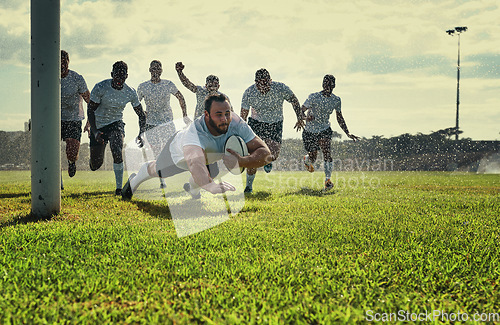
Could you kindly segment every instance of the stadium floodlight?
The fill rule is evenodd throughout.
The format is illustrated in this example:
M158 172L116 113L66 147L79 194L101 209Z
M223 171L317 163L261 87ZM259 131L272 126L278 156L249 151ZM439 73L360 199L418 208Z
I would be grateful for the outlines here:
M60 156L60 42L60 0L31 0L31 126L31 140L31 187L32 215L38 219L47 218L60 212L61 200L60 183L61 179Z
M460 71L460 34L468 30L469 29L465 26L460 26L462 27L455 27L454 29L450 29L446 31L447 34L453 36L455 33L458 34L458 50L457 71L457 87L456 108L456 125L455 127L456 131L455 136L455 140L458 140L459 130L459 103L460 105L459 97Z

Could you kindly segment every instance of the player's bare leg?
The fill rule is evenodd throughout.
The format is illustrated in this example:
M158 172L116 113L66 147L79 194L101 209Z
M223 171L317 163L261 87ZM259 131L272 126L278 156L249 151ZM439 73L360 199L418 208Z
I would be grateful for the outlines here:
M244 193L252 193L253 189L253 181L254 181L257 170L258 169L253 168L249 168L247 169L246 186L244 190Z
M78 159L79 152L80 146L80 142L76 139L71 138L67 138L64 140L66 143L66 154L68 161L68 173L70 177L73 177L76 173L76 163L75 163Z
M272 162L275 161L278 157L280 153L281 148L281 144L280 143L270 139L263 139L264 141L267 145L271 152L271 161L270 161L263 167L266 173L267 173L271 172L272 168Z
M89 165L91 170L94 171L98 170L102 165L104 160L104 154L106 146L105 144L100 144L90 147L90 160Z
M151 139L149 140L155 159L158 157L162 150L165 144L165 143L162 142L159 136L155 136ZM164 178L159 178L160 182L160 188L162 189L166 188L166 185L163 179Z
M113 169L115 176L115 180L116 186L115 195L121 195L124 168L122 152L123 146L123 134L119 131L114 131L110 136L110 147L113 158Z
M312 151L303 157L303 161L306 168L310 173L314 172L314 167L313 165L317 158L317 151Z
M331 177L333 166L333 161L331 153L331 141L330 137L325 139L320 139L319 142L320 147L323 153L324 159L325 184L324 190L327 191L333 188L333 184L330 179Z
M281 146L281 144L277 142L270 139L263 139L269 148L271 152L271 158L267 165L264 166L264 170L268 173L271 171L272 167L272 161L275 161L278 157L280 152ZM248 168L247 171L246 186L244 192L245 193L252 193L253 189L253 184L257 170L257 169Z

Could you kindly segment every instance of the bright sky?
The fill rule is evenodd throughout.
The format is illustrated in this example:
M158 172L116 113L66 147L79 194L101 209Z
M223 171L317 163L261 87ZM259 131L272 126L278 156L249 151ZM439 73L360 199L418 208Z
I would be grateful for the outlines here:
M426 133L455 126L456 90L457 36L449 36L445 31L456 26L467 26L469 30L461 35L460 125L464 136L477 140L500 140L500 3L496 0L438 0L355 0L341 1L319 0L215 0L209 1L183 0L61 0L61 47L70 53L70 68L83 75L90 90L99 81L109 78L113 62L123 59L129 66L128 85L135 88L150 77L148 70L150 61L156 58L163 62L163 78L174 82L187 100L189 116L194 113L195 95L181 85L174 68L175 62L182 61L186 66L185 73L196 85L203 85L208 74L219 75L222 92L227 93L238 114L244 90L253 83L255 71L263 66L269 70L273 80L283 82L292 89L302 104L310 93L320 91L324 74L334 74L338 82L334 93L342 98L342 111L351 133L368 138L374 135L395 136L405 133ZM0 131L22 130L30 115L30 1L2 0L0 7L0 94L3 102L0 106ZM284 138L299 137L293 128L295 121L292 106L285 101ZM137 118L129 104L125 109L127 142L137 135ZM172 96L171 102L176 118L181 116L178 101ZM343 133L332 115L332 129Z

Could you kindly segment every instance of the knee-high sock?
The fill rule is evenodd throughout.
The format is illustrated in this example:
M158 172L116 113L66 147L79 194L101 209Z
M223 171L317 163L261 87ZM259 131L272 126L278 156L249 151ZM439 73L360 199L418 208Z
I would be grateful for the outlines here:
M154 177L149 174L148 170L149 162L145 162L140 168L135 177L130 180L130 184L131 186L132 192L134 192L140 184Z
M329 161L324 161L324 165L325 179L326 180L330 179L331 177L333 166L333 162Z
M117 189L122 189L123 175L123 173L124 167L123 162L118 164L115 163L113 164L113 168L115 176L116 186Z
M252 188L255 177L256 174L250 175L251 174L247 174L246 182L246 186L250 188Z

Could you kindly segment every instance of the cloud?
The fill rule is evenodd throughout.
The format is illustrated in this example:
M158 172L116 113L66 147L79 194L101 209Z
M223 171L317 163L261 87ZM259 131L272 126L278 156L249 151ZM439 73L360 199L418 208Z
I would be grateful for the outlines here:
M0 42L1 46L0 57L0 64L6 64L25 65L29 64L29 46L30 42L29 33L29 6L26 2L12 1L4 1L0 8Z
M402 57L397 57L381 54L379 55L368 55L355 57L348 67L349 72L359 72L364 71L376 74L388 74L405 71L409 72L414 71L425 72L434 75L443 74L447 75L450 74L450 62L446 57L437 55L421 55Z
M471 55L465 58L472 63L465 66L469 66L465 71L465 77L478 78L483 78L500 79L500 54L492 54L487 53L481 54Z
M29 11L29 3L25 1L13 0L3 0L0 6L0 10L6 9L14 11L21 9L25 10L27 8Z
M28 48L29 50L29 39L27 34L20 37L16 35L12 35L4 26L0 26L0 44L2 44L2 49L0 52L0 63L9 64L22 64L26 65L30 63Z

